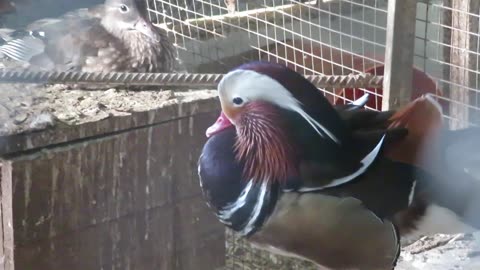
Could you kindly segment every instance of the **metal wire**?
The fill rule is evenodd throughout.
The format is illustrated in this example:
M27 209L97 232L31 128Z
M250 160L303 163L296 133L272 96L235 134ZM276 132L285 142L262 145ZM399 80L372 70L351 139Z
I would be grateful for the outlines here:
M443 95L438 97L448 107L448 111L444 111L446 120L450 123L451 128L463 128L467 126L480 124L480 27L480 6L478 1L451 1L429 0L418 4L417 13L417 27L415 53L415 64L438 82L439 88L443 91Z
M69 72L50 72L26 70L15 70L13 71L0 71L0 83L37 83L60 84L97 84L120 85L157 86L174 87L184 86L187 87L215 87L223 77L223 74L176 73L122 73L118 72L112 73ZM304 76L316 86L320 88L332 87L337 88L366 87L375 88L382 88L383 76L374 76L370 74L353 74L349 75L310 75Z
M236 11L230 15L223 0L197 0L198 5L189 8L177 0L148 0L148 11L151 19L155 21L158 27L169 29L169 34L175 41L181 58L186 68L192 72L223 73L232 67L250 60L266 60L286 65L304 75L338 75L371 73L375 75L383 75L383 57L385 49L387 12L385 0L347 0L326 2L311 0L254 0L236 1ZM371 101L367 107L374 109L381 109L381 90L363 89L357 86L355 91L342 92L340 88L334 91L326 90L325 93L330 100L349 101L359 98L362 92L371 94ZM175 16L176 11L185 12L183 17Z

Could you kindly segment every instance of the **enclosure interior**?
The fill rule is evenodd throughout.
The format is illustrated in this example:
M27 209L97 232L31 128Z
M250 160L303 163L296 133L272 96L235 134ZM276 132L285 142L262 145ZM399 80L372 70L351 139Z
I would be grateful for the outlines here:
M226 1L220 0L198 0L193 4L187 0L149 0L147 4L149 18L159 27L167 29L178 48L181 57L190 72L215 73L224 73L238 65L249 61L264 60L282 63L303 74L351 74L370 73L376 75L384 75L384 66L387 28L388 0L313 1L265 0ZM478 124L480 119L478 90L480 81L478 67L480 49L479 14L479 5L473 1L426 0L417 2L414 48L414 65L416 69L413 79L413 94L433 94L441 104L446 122L454 129ZM272 266L271 254L251 250L241 245L248 245L227 233L228 256L235 257L229 261L231 268L244 269ZM330 101L340 103L353 100L365 93L371 94L368 108L378 110L382 108L382 89L363 88L349 89L339 89L321 88L325 95ZM291 269L303 269L308 266L287 263ZM230 12L227 3L234 3L236 11Z

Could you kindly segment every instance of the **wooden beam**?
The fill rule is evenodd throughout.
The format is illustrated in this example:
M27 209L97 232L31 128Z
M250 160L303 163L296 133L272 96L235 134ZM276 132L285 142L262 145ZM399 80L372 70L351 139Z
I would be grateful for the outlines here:
M0 269L9 270L14 270L14 247L12 203L12 169L11 162L5 161L1 161L0 168L0 218L0 232L1 236L0 239L1 243L0 252Z
M479 25L478 18L469 14L479 14L480 8L480 1L476 0L451 0L452 14L451 30L450 65L450 80L451 84L450 89L450 98L452 101L450 105L450 110L451 116L454 120L450 123L452 128L460 128L468 126L469 118L469 106L471 102L470 97L471 94L468 88L474 88L476 76L471 70L478 70L477 59L478 55L472 52L477 52L478 38L471 33L478 33L479 29Z
M66 269L73 270L96 269L188 269L209 270L225 266L225 250L224 225L218 222L212 212L205 203L198 182L197 161L206 140L205 130L218 116L217 108L213 107L210 113L195 113L189 117L177 118L174 111L170 112L171 119L157 124L143 126L113 134L105 134L94 138L71 141L61 145L51 145L39 151L27 151L2 162L2 207L4 234L5 249L8 253L5 270L14 263L16 270L30 269L39 270ZM181 110L200 109L194 102L184 101Z
M452 13L451 9L452 5L452 0L444 0L443 5L444 9L441 9L442 15L442 19L441 24L445 26L452 26ZM442 40L438 40L446 44L450 44L452 37L452 32L450 27L441 27L440 30L442 34ZM442 46L442 56L441 60L445 63L450 63L451 54L451 50L450 46ZM451 91L449 83L441 83L439 86L443 93L443 98L448 98L450 95L450 91ZM450 76L450 65L446 64L443 67L442 78L447 80ZM450 115L450 107L447 111L442 112L445 114Z
M412 87L413 64L415 32L416 16L417 0L389 0L388 5L387 32L384 81L382 110L386 110L395 109L409 102L411 97Z
M5 253L4 249L5 247L5 243L3 239L3 233L4 235L3 226L3 215L1 199L3 198L2 193L1 187L2 179L2 164L0 160L0 269L4 269L5 267Z
M148 125L153 125L168 121L175 119L191 116L195 114L207 113L219 110L219 103L215 95L205 91L202 98L195 99L195 93L202 93L202 91L198 92L194 91L183 95L184 103L173 100L165 105L154 109L135 112L127 117L121 115L109 117L98 121L88 121L84 123L77 124L73 123L66 128L58 128L39 130L33 132L29 129L24 132L10 135L0 136L0 157L7 158L11 155L17 155L18 153L48 146L63 144L72 141L118 133Z

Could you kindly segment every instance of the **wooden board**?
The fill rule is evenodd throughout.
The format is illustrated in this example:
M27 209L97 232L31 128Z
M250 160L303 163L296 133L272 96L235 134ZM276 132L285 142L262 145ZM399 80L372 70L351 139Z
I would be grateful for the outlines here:
M205 204L198 184L197 160L206 138L205 130L218 116L218 103L215 98L198 101L194 100L166 106L156 111L134 113L128 117L114 117L95 123L90 123L60 131L50 130L37 137L38 144L46 147L15 153L3 161L2 194L11 195L2 197L3 227L8 221L4 215L10 216L10 243L5 236L3 242L15 247L7 260L18 269L54 270L59 269L214 269L224 266L225 254L224 229ZM22 139L35 138L33 134L24 134Z
M121 108L126 112L122 115L96 120L93 118L89 121L88 112L81 112L91 110L91 108L71 105L70 109L79 111L87 121L84 121L80 124L68 125L56 120L56 127L39 130L28 130L24 132L2 137L0 135L0 156L11 155L18 152L29 151L40 148L80 140L93 139L100 136L107 136L130 129L140 128L149 125L155 125L170 120L188 116L197 113L208 112L217 107L218 103L211 91L191 91L191 92L175 94L173 99L160 101L152 100L153 105L152 109L148 109L141 111L137 111L127 108ZM45 101L45 108L42 110L49 110L53 111L58 110L57 106L62 103L67 102L70 97L66 94L58 94L54 98L60 100L55 103L51 101ZM133 91L120 91L111 95L108 98L116 100L132 99L140 93ZM92 95L97 92L103 93L103 91L84 91L83 96ZM55 93L67 93L67 90L60 90L56 89ZM194 102L186 103L182 103L183 99L194 100ZM62 117L54 112L52 117ZM45 91L44 88L39 88L36 92ZM28 112L31 114L38 114L41 112ZM38 100L44 98L42 93ZM20 97L20 101L26 98L27 97ZM94 105L105 106L99 103Z
M1 175L0 180L1 182L0 187L1 201L0 199L1 206L0 210L2 215L1 225L2 229L1 233L3 234L2 237L3 250L1 266L3 264L5 270L14 270L13 255L13 250L14 244L13 233L12 206L12 188L11 181L9 181L11 174L11 165L7 162L2 162L1 171Z
M450 98L452 101L450 104L450 115L453 119L450 126L455 129L466 127L471 120L469 107L471 107L475 91L470 90L476 88L476 75L473 71L478 70L478 56L474 53L478 48L478 38L470 33L478 33L479 27L478 17L471 15L480 13L480 2L477 0L452 0L447 4L450 4L452 9L451 14L452 18L451 21L450 38L451 50L450 55Z

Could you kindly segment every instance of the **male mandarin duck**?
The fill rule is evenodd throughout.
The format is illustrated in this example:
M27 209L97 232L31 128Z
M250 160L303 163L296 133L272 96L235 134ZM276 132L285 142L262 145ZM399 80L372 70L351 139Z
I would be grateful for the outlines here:
M156 28L146 19L142 16L137 7L134 0L106 0L104 4L98 5L88 9L81 9L70 12L57 19L43 19L34 22L24 30L24 35L14 38L0 46L0 53L14 60L24 62L30 67L49 70L66 71L109 72L119 71L132 72L172 72L177 66L177 52L174 46L169 40L164 30Z
M415 158L408 162L403 155L416 155L414 143L405 148L405 154L394 150L416 135L410 129L416 121L408 119L423 109L438 106L433 99L427 98L414 102L401 112L372 112L349 106L335 109L313 85L297 73L281 65L261 62L253 62L241 66L227 74L219 84L218 89L222 110L220 118L207 132L209 139L205 145L199 160L200 183L208 204L223 223L258 246L275 252L309 260L326 269L394 269L400 250L400 239L422 234L470 232L480 227L480 219L472 214L480 202L472 195L480 189L480 183L461 177L452 181L434 176L416 165L421 165Z

